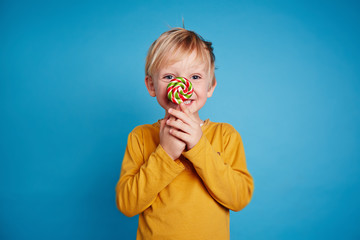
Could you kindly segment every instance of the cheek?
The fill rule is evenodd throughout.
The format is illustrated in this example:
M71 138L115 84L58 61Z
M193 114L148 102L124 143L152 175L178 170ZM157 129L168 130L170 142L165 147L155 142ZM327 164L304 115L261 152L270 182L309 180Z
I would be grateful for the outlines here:
M207 94L208 90L209 90L208 85L209 84L203 83L197 83L199 84L194 85L196 84L192 85L194 86L194 90L197 94L201 95L200 94L202 95Z
M156 83L155 86L155 90L156 88L157 93L161 93L165 91L166 91L167 86L164 84L160 82L161 83Z
M159 86L159 88L157 88L157 95L164 99L167 99L167 85L162 85L164 86Z

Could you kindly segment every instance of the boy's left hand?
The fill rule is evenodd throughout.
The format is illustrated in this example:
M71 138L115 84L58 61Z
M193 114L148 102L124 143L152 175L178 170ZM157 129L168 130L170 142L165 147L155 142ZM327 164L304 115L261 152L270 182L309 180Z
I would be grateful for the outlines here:
M199 141L202 136L202 130L199 122L195 116L191 113L184 103L180 103L180 107L182 111L180 111L173 109L169 109L168 113L176 118L167 120L166 124L171 127L170 134L176 137L186 143L186 150L192 149Z

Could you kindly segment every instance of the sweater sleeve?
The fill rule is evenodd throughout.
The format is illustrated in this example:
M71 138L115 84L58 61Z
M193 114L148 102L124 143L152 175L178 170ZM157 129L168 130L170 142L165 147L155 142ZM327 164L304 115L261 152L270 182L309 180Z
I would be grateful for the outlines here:
M192 149L182 154L192 162L198 174L201 178L211 196L218 202L225 207L234 211L238 211L242 209L250 202L254 186L253 185L253 180L246 166L245 155L242 140L239 133L235 129L228 127L227 132L223 133L223 140L224 152L216 152L204 134L198 143Z
M180 161L173 161L159 144L156 150L145 160L143 154L143 145L145 141L140 134L132 132L129 135L126 149L123 160L120 178L116 186L116 201L118 209L125 215L131 217L140 213L149 207L154 201L160 191L164 188L179 174L184 170L184 167Z

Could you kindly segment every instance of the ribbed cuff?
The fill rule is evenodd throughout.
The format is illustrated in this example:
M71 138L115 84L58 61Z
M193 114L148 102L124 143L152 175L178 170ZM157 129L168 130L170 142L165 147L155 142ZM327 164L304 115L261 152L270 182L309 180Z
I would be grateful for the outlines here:
M181 162L181 161L177 159L175 160L172 159L166 152L160 144L159 144L155 151L155 152L167 167L169 169L173 171L175 172L173 173L179 173L185 169L185 167Z
M197 144L191 149L189 151L183 152L183 156L190 160L194 165L201 165L201 161L202 161L206 160L204 158L206 155L206 151L207 151L206 147L208 143L208 141L204 134L202 136Z

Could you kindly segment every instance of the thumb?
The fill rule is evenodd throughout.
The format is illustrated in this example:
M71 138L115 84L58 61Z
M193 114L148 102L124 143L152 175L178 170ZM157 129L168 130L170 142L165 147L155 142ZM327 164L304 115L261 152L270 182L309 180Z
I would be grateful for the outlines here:
M186 105L183 103L182 103L178 106L180 106L181 111L185 113L189 116L190 114L190 112Z
M189 118L190 116L190 119L195 120L196 120L196 119L193 113L191 113L188 107L183 103L180 104L181 111L185 113Z

